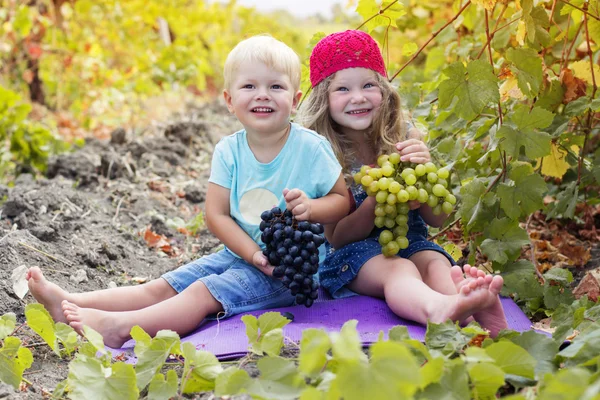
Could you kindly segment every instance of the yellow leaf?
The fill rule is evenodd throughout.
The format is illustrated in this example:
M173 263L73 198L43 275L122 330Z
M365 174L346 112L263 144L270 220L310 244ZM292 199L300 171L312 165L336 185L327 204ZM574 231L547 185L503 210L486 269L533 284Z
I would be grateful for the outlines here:
M542 162L542 167L541 171L543 175L558 178L562 178L570 166L565 160L567 153L564 149L559 148L555 143L552 143L551 149L551 153L547 156L543 157ZM573 151L578 151L578 146L572 146ZM538 166L540 160L538 158Z
M473 3L484 7L489 11L491 11L495 5L497 1L498 0L472 0Z
M455 261L460 259L461 257L462 259L462 252L460 248L455 244L451 242L447 242L447 243L443 245L443 248Z
M405 43L403 46L402 50L402 54L407 57L411 56L412 55L416 52L418 48L416 44L411 42L409 43Z
M502 83L499 89L501 97L501 102L505 101L509 98L518 99L516 100L521 100L525 97L519 88L517 78L513 77L510 77Z
M582 79L588 83L588 84L592 85L594 84L594 80L592 76L591 69L589 61L581 60L583 61L578 61L573 63L570 67L572 70L575 77ZM594 77L596 82L600 82L600 66L594 64Z
M524 39L527 33L526 23L522 20L520 20L518 24L516 39L521 46L524 45Z

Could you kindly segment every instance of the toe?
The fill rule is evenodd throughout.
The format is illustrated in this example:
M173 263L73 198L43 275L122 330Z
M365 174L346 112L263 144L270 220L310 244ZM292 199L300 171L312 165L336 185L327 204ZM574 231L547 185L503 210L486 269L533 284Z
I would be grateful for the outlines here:
M460 267L454 265L451 269L450 274L451 272L451 278L454 284L457 285L461 283L464 279L463 272Z

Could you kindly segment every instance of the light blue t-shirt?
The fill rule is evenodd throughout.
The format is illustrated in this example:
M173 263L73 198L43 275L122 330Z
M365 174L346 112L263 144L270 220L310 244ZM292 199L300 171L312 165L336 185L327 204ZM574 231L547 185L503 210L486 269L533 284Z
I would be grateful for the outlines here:
M243 230L264 250L265 246L260 239L261 233L259 228L261 212L277 206L284 210L286 206L282 192L284 188L292 189L297 188L305 192L310 199L321 198L330 192L341 173L341 167L335 156L330 143L322 136L293 122L288 139L278 155L269 164L257 161L248 144L246 131L242 130L221 139L215 148L209 181L230 190L230 215Z

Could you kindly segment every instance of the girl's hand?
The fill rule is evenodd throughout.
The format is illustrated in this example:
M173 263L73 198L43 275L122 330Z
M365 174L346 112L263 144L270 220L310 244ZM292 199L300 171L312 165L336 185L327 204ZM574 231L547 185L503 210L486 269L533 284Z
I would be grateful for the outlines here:
M408 203L410 210L414 210L417 209L421 207L421 203L417 200L412 200L408 202Z
M270 265L267 259L262 252L263 251L259 251L255 252L252 259L253 263L253 265L266 275L268 276L272 276L273 271L274 267Z
M403 141L396 144L396 148L401 156L401 161L408 161L414 163L423 164L431 161L430 153L425 143L419 140L415 139L410 139Z
M284 189L283 193L286 204L287 209L291 211L295 218L300 221L305 220L310 220L311 216L311 201L308 197L302 190L298 189L291 189L293 190Z

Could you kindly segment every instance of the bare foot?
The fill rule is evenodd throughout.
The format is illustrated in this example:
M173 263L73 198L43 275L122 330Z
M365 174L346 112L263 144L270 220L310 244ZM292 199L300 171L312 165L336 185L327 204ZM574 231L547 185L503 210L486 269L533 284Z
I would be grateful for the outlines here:
M445 321L449 318L454 321L458 321L462 323L471 316L476 313L489 306L494 300L494 296L490 291L484 278L477 278L469 281L462 285L457 294L449 296L443 301L443 305L436 307L436 311L430 316L430 320L437 323Z
M62 308L65 318L69 324L78 334L83 335L83 326L87 325L102 335L105 345L114 348L119 348L130 338L130 334L131 327L123 317L123 313L105 311L89 308L83 308L76 305L65 300L62 303Z
M483 327L490 331L491 337L496 337L502 329L507 329L508 326L502 305L500 301L499 295L503 285L503 278L500 276L495 276L489 275L475 267L469 265L465 265L462 270L457 266L453 266L451 270L451 276L458 290L468 283L476 279L483 278L486 286L491 294L495 294L495 299L491 302L489 306L473 314L474 319Z
M29 289L34 298L46 308L56 323L57 322L61 322L66 323L67 321L64 316L61 304L63 300L68 300L71 298L70 293L61 288L57 285L49 281L44 277L42 272L39 267L32 267L27 272L26 277Z

